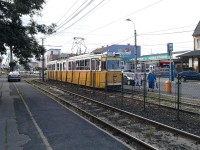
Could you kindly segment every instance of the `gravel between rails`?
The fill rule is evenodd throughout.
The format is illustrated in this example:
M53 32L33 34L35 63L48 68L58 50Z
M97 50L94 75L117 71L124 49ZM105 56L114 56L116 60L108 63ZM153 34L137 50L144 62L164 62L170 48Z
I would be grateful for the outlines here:
M164 124L196 135L200 137L200 128L199 130L200 124L200 115L192 115L187 113L181 112L180 113L180 120L177 119L177 111L161 107L159 107L151 106L150 104L146 104L145 109L143 104L128 100L122 99L119 96L115 95L110 96L105 94L99 93L97 92L93 93L93 90L85 90L81 88L76 88L72 87L72 88L73 92L77 91L77 93L90 98L95 99L99 101L110 105L127 111L150 119ZM55 85L61 88L65 88L70 91L71 86L66 85L64 86L59 82ZM45 81L49 84L53 83Z

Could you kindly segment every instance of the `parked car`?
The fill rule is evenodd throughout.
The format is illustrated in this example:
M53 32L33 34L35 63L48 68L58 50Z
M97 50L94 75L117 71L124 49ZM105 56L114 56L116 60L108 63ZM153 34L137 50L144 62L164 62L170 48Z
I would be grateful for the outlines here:
M130 85L134 85L135 84L134 79L134 73L128 72L124 73L123 74L123 84Z
M19 81L20 82L21 81L21 77L19 72L17 71L12 71L14 72L9 72L8 77L8 82L13 81Z
M124 73L125 72L133 72L130 70L123 70L122 72Z
M179 75L179 78L182 80L180 81L193 80L200 80L200 73L193 71L182 71L184 72L180 72L177 74L177 78Z

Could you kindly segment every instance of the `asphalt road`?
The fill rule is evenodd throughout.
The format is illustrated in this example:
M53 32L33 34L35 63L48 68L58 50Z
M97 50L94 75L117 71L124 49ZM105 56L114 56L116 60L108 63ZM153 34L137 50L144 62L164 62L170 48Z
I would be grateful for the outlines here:
M180 97L184 98L188 98L192 100L200 100L200 81L195 81L189 80L185 82L181 82L180 87L179 85L180 91ZM177 96L178 86L178 82L176 78L174 82L173 80L171 83L171 94L170 94L167 92L166 91L166 84L165 82L169 79L167 78L157 78L157 82L159 86L159 88L155 88L154 90L155 92L159 92L160 89L160 93L165 94L166 94ZM134 89L143 91L143 86L141 86L142 89L138 89L140 88L138 86L134 87L133 85L133 87L128 85L124 85L124 88L130 89Z
M31 87L30 85L23 81L19 82L7 82L6 78L0 78L0 136L0 150L46 150L44 149L50 150L54 149L55 150L98 150L98 149L105 150L109 150L113 149L118 150L125 150L129 148L111 136L101 130L92 124L75 114L37 90Z

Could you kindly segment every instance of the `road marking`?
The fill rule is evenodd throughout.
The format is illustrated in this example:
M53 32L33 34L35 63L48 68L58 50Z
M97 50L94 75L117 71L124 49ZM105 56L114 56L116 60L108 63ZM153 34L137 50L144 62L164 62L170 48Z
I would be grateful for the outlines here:
M53 150L53 149L50 145L47 139L39 126L33 116L29 108L24 99L20 93L15 83L14 85L17 91L20 96L23 103L24 104L27 111L31 119L39 134L43 142L46 147L47 150Z

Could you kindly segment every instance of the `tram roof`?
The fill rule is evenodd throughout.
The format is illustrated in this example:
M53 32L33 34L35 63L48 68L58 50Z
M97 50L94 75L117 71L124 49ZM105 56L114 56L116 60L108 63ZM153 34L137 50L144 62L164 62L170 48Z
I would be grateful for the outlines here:
M87 54L80 55L71 57L68 58L68 60L83 59L84 58L94 58L103 56L103 54L97 54L89 53Z

